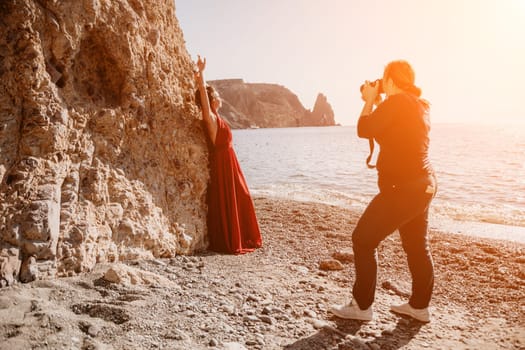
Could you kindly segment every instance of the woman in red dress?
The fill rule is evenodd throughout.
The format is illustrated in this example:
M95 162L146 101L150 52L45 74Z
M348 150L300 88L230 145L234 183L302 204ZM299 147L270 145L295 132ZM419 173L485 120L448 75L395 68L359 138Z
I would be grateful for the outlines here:
M230 128L217 112L221 105L221 101L217 92L210 85L206 86L203 74L206 62L199 56L196 64L195 77L198 88L196 95L196 103L200 106L210 145L210 182L207 193L208 211L207 225L208 223L209 249L217 252L239 254L250 252L262 246L262 239L253 203L249 190L232 146L232 134Z

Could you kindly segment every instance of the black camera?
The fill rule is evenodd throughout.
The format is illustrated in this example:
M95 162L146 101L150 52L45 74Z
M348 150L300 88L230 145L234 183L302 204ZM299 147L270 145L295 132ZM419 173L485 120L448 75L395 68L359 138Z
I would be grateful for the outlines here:
M380 84L378 86L378 92L379 94L384 93L382 81L382 79L378 79L374 81L369 84L374 87L376 84ZM364 88L365 85L363 83L360 87L360 92L362 92Z

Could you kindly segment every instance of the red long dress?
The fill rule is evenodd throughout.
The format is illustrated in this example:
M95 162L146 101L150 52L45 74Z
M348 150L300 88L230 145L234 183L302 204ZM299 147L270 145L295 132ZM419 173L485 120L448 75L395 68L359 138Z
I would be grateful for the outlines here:
M210 183L207 194L208 204L208 223L209 249L218 252L237 254L244 254L262 246L262 239L252 199L232 145L232 133L225 121L217 116L217 131L215 145L211 145L210 158Z

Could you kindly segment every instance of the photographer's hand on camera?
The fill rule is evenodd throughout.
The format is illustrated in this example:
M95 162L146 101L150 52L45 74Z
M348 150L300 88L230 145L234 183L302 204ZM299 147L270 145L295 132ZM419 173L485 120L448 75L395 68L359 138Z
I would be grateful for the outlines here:
M373 110L374 104L377 106L382 102L382 98L379 89L379 84L375 83L376 82L371 83L368 79L361 87L361 98L365 103L361 112L361 116L370 114Z
M374 103L377 107L383 100L382 99L382 95L380 94L384 93L383 89L382 80L378 79L372 82L371 82L367 80L365 83L360 86L361 97L364 102L370 101L374 106ZM364 92L365 86L372 88L376 91L374 92L369 90L366 94L366 96ZM375 95L375 99L374 97L373 100L371 95Z
M378 84L372 84L367 79L364 84L363 88L361 91L361 96L364 102L374 102L378 96L380 96L379 92L379 88Z

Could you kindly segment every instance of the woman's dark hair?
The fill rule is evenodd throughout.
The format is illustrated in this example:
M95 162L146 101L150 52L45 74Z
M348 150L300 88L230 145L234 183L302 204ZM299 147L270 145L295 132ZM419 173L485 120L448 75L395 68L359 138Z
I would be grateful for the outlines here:
M208 99L211 105L211 102L214 98L214 94L217 94L216 90L210 85L206 85L206 88ZM195 92L195 101L196 105L200 108L202 108L201 98L199 89L198 88Z
M389 63L385 68L384 72L384 76L392 79L395 85L401 89L413 94L420 98L421 94L421 89L415 85L415 73L412 67L407 61L403 60L397 60Z

